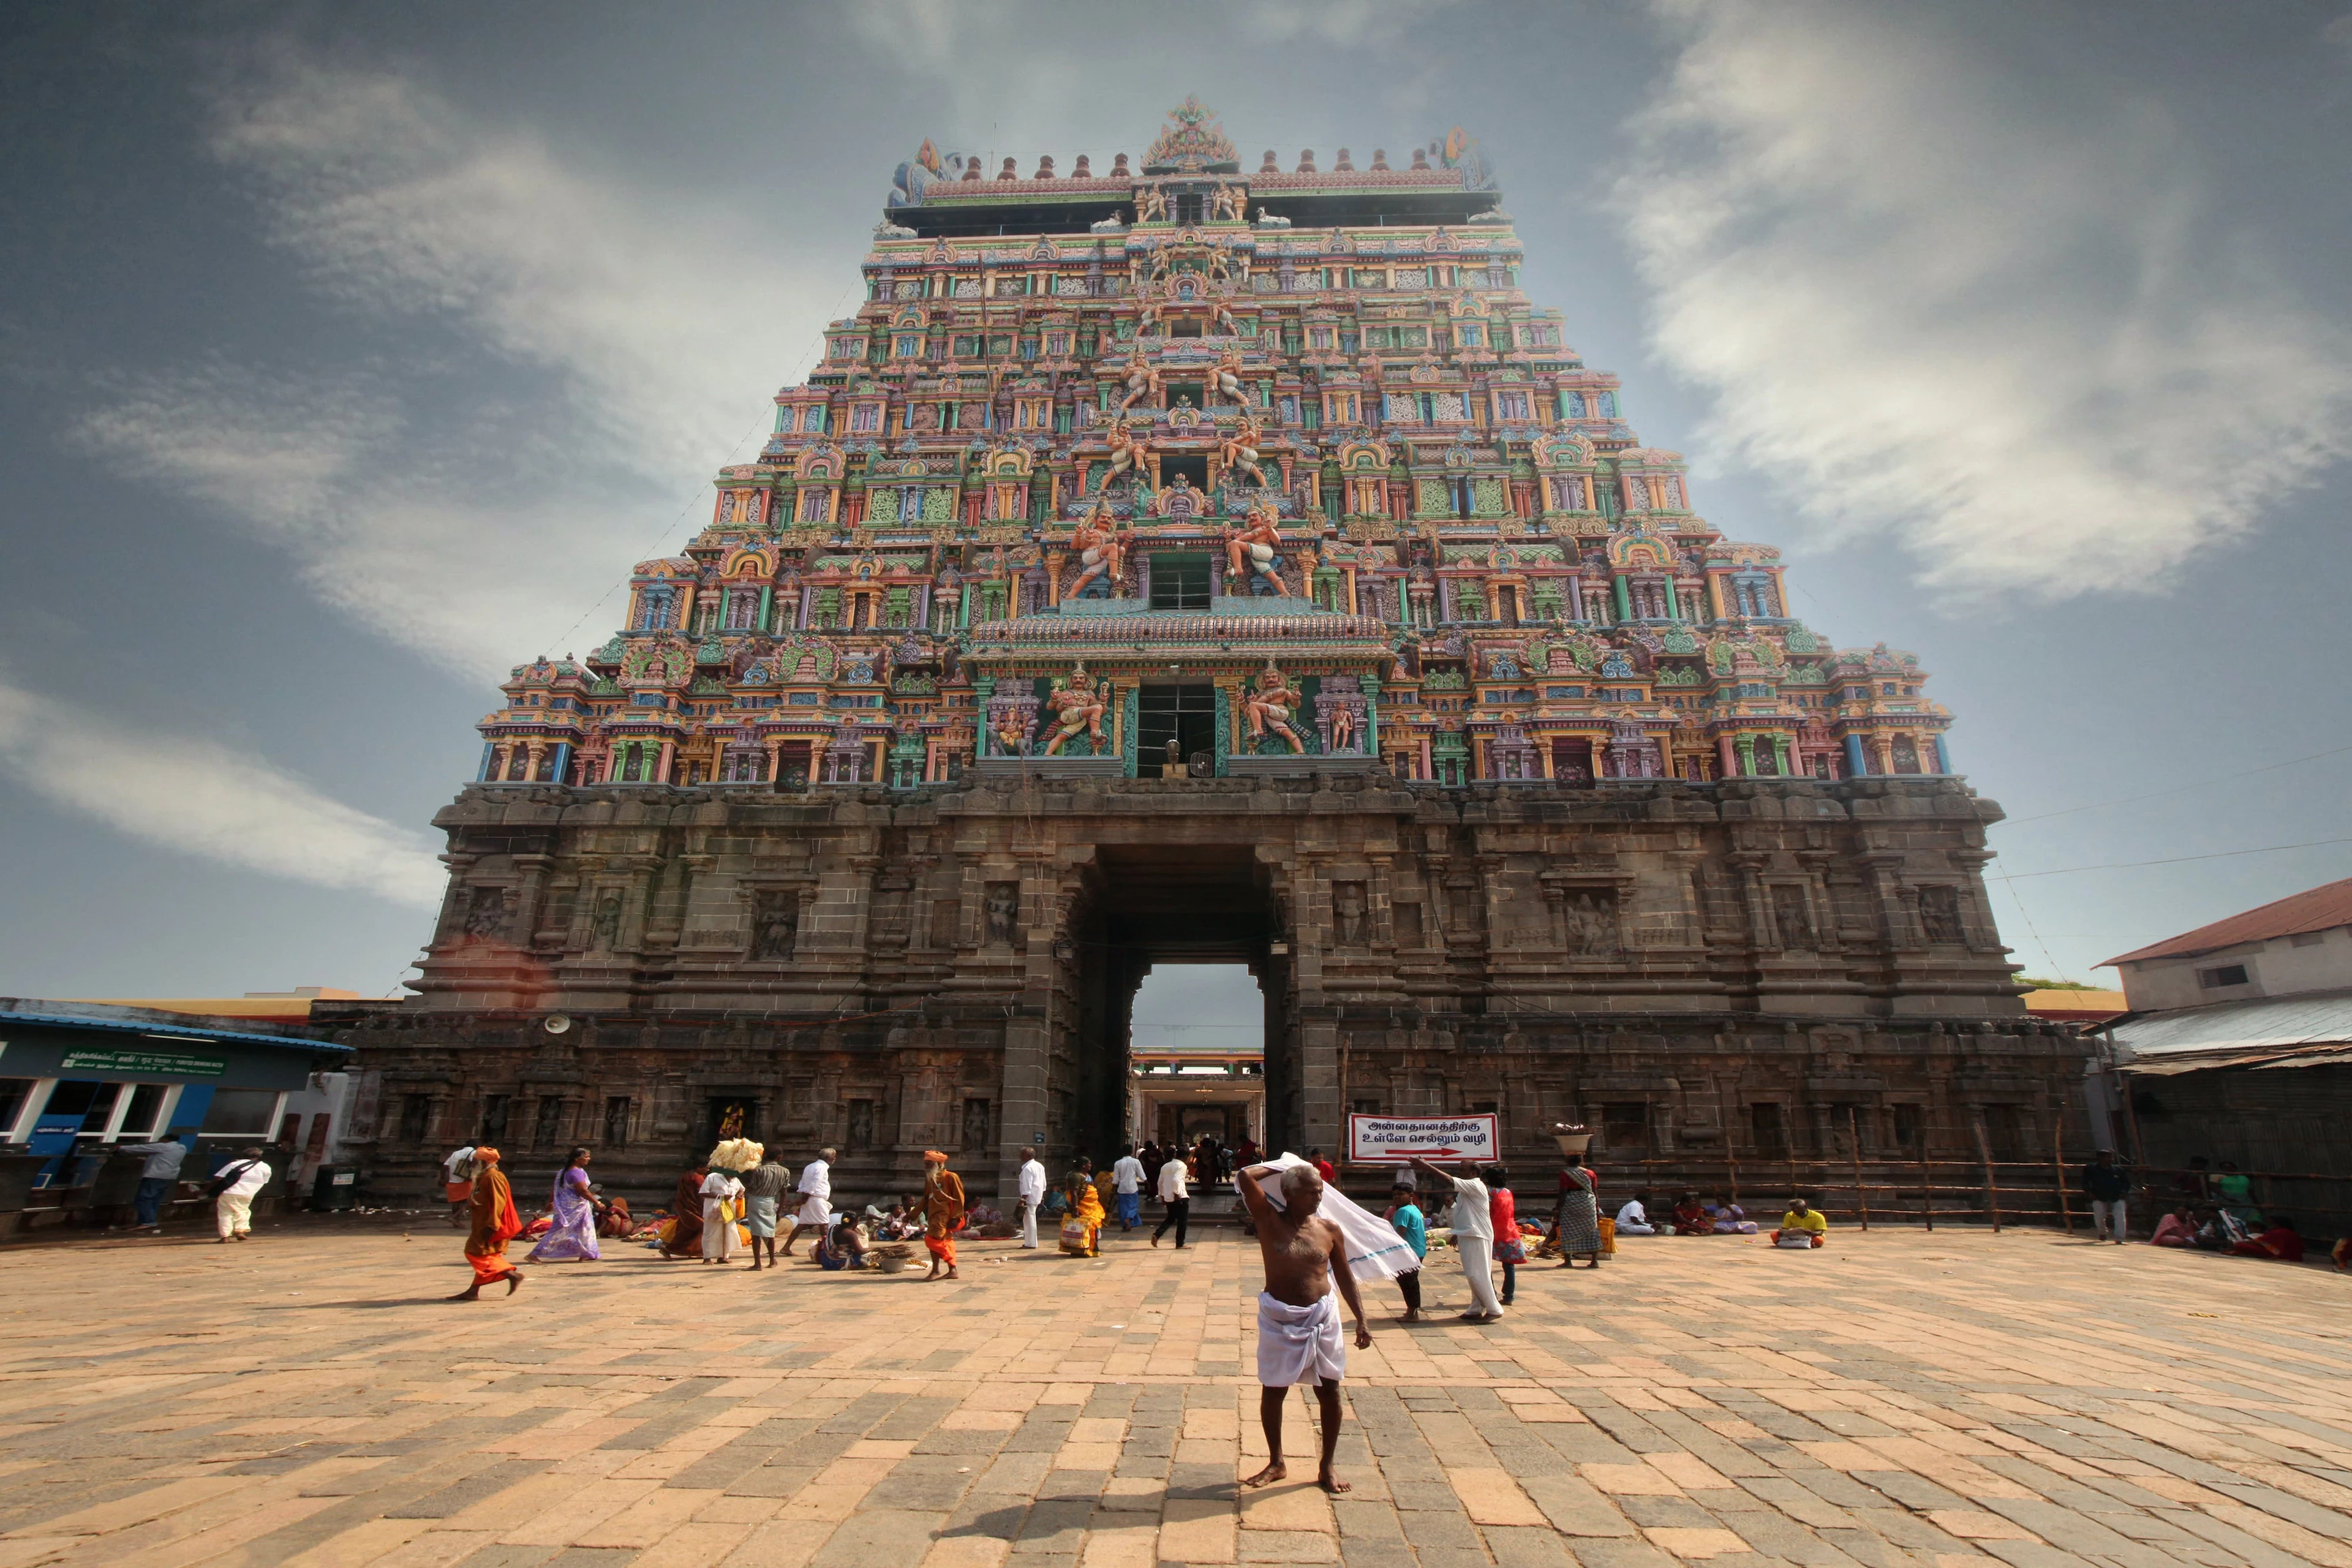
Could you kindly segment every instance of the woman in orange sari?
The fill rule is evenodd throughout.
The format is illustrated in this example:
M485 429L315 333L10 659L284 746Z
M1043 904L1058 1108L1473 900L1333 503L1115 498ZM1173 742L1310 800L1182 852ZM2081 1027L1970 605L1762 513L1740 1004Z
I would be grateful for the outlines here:
M511 1199L510 1183L499 1166L500 1154L494 1147L478 1146L474 1152L474 1175L470 1207L471 1226L464 1253L476 1273L471 1286L449 1300L466 1302L478 1300L483 1285L505 1279L509 1296L523 1279L520 1271L505 1257L508 1241L521 1233L523 1227Z

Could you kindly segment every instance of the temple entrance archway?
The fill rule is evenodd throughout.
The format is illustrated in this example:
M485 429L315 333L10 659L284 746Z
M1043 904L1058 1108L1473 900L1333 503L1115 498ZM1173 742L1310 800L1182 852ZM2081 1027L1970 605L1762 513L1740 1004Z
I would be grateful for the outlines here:
M1070 1084L1070 1132L1077 1150L1099 1159L1137 1138L1161 1138L1156 1108L1150 1125L1140 1125L1134 1074L1134 1003L1148 975L1223 973L1226 993L1240 975L1255 981L1261 1006L1254 1070L1227 1075L1231 1093L1212 1097L1228 1121L1269 1143L1284 1136L1285 1089L1297 1076L1288 992L1290 943L1280 930L1271 875L1252 845L1097 845L1066 963L1077 1004L1056 1050L1053 1076Z
M1265 1000L1255 978L1244 964L1155 963L1145 975L1130 1006L1128 1048L1130 1066L1126 1142L1188 1146L1206 1135L1227 1146L1263 1140Z

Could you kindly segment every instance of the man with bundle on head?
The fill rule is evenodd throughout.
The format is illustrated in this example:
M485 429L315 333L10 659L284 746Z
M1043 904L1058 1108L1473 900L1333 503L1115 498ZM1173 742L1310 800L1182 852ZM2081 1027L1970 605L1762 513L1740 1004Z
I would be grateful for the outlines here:
M506 1257L507 1244L524 1228L512 1202L509 1181L499 1168L500 1153L497 1149L481 1144L473 1151L469 1236L464 1252L476 1275L470 1287L448 1300L455 1301L477 1300L483 1285L504 1279L510 1296L522 1280L522 1275Z
M1242 1483L1244 1488L1260 1488L1286 1478L1281 1435L1283 1407L1291 1386L1314 1381L1320 1411L1321 1450L1317 1484L1328 1494L1349 1490L1332 1470L1342 1417L1339 1391L1346 1359L1335 1286L1355 1318L1357 1348L1369 1348L1371 1341L1355 1275L1350 1268L1349 1244L1339 1226L1316 1212L1324 1197L1324 1182L1310 1166L1257 1164L1239 1173L1235 1182L1254 1221L1265 1267L1265 1287L1258 1296L1258 1375L1262 1385L1261 1417L1270 1459L1265 1468ZM1279 1170L1278 1196L1268 1194L1260 1182Z

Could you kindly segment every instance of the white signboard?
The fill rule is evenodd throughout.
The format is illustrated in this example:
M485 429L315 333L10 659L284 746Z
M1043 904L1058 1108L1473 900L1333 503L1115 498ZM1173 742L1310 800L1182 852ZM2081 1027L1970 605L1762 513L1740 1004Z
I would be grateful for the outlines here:
M1415 1158L1449 1163L1471 1162L1490 1163L1499 1159L1498 1118L1491 1113L1451 1117L1412 1118L1349 1114L1348 1160L1354 1163L1402 1164Z

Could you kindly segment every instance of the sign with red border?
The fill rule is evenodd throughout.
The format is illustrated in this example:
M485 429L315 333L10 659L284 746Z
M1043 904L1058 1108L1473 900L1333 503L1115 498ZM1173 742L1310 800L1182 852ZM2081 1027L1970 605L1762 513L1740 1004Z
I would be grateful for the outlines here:
M1469 1162L1490 1163L1499 1159L1498 1116L1487 1112L1449 1117L1412 1118L1351 1113L1348 1119L1349 1142L1346 1160L1354 1164L1403 1164L1415 1158L1451 1163Z

